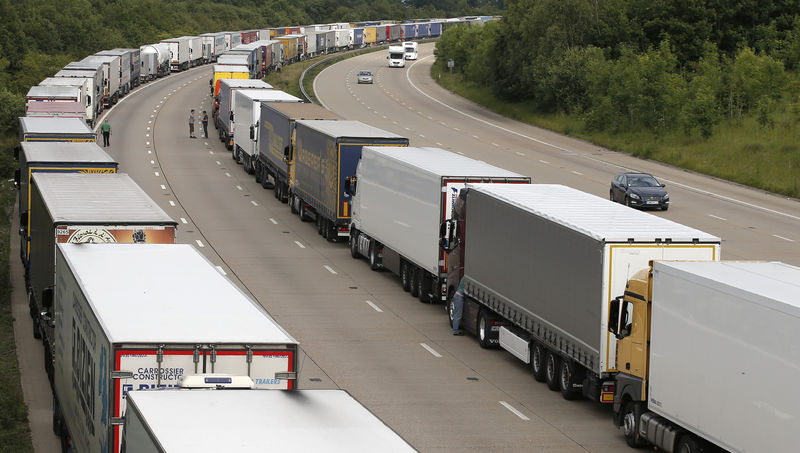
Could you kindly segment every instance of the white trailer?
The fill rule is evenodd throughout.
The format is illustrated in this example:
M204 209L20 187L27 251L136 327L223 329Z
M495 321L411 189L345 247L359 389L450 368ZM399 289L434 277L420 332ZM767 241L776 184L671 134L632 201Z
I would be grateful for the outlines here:
M47 78L40 82L40 86L73 86L78 88L82 93L83 103L88 124L93 124L96 117L97 105L94 87L94 79L89 77L63 77L58 74L64 74L64 71L59 71L56 76ZM88 72L86 75L91 75L94 73Z
M80 61L83 63L102 63L104 75L103 102L107 108L117 103L121 93L121 83L120 60L120 56L107 56L91 55Z
M54 77L75 78L87 78L91 79L91 91L94 93L92 102L95 107L95 119L104 110L104 98L105 76L102 63L92 63L72 62L67 64L64 68L56 73Z
M203 44L204 52L208 51L206 58L206 62L215 62L218 56L225 52L225 34L221 32L217 33L208 33L200 35L203 40Z
M190 389L171 389L159 392L130 391L125 419L125 444L128 452L210 453L233 451L240 453L274 451L317 452L350 452L369 451L392 452L412 452L417 451L401 437L344 390L302 390L291 393L259 390L220 389L216 390Z
M337 51L340 51L348 48L351 44L350 35L351 29L334 29L335 35L335 47Z
M189 69L190 65L190 40L186 37L180 37L182 38L177 38L162 40L161 43L166 44L168 47L170 54L170 67L171 71L183 71Z
M245 171L249 174L255 173L255 163L258 159L258 141L260 125L261 102L285 102L302 103L302 99L282 91L273 89L263 90L244 89L234 91L233 118L233 159L242 164Z
M119 58L120 97L125 95L132 89L131 78L131 55L130 51L124 50L107 50L98 52L94 55L103 56L109 56Z
M190 67L194 67L203 63L203 58L204 54L203 47L203 38L200 36L184 36L177 39L184 39L188 40L189 44L189 63Z
M501 183L530 184L531 178L438 148L420 147L375 147L365 146L362 150L355 177L351 182L352 200L350 239L351 254L354 258L366 256L373 270L387 269L401 277L403 288L425 302L446 301L447 262L445 251L440 242L440 225L451 217L453 204L467 183Z
M614 409L616 425L625 425L626 440L633 446L642 446L644 440L661 451L695 452L723 450L733 452L797 452L797 442L794 435L800 428L800 392L796 391L796 378L800 366L800 268L778 262L689 262L655 261L653 267L634 276L612 311L612 324L622 358Z
M54 383L54 428L65 438L70 438L73 452L119 452L127 392L176 386L182 377L191 374L220 373L251 376L257 389L295 389L298 345L259 305L219 272L212 263L189 244L59 244L56 257Z
M36 102L80 102L83 100L80 88L70 85L53 86L47 85L40 85L31 87L26 95L26 105Z

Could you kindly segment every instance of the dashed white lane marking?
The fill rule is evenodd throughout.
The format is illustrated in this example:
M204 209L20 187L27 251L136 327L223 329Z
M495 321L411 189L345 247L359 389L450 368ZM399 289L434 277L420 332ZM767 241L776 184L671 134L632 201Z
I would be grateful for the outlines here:
M277 225L278 223L275 219L271 218L269 218L270 222Z
M458 128L454 128L456 127L452 128L456 131L460 131L460 129Z
M420 343L421 346L434 356L441 359L442 355L436 351L428 345L424 343Z
M155 164L155 161L153 160L150 161L151 164Z
M236 188L241 191L244 189L240 186L238 185L237 185L236 184Z
M198 240L194 241L197 243L198 247L202 247L201 248L205 247L203 243L201 242L203 241Z
M162 184L161 186L160 184L160 186L162 190L166 190L166 186Z
M148 141L146 141L146 145L149 146L150 144L150 142Z
M323 267L330 272L330 273L335 275L338 274L337 272L328 265L324 265Z
M366 303L370 305L374 310L380 313L384 311L381 309L375 304L371 301L367 300Z
M151 128L149 127L147 127L147 130L151 130Z
M208 143L208 142L204 142L204 143L207 147Z
M417 134L420 136L418 137L425 138L425 135L421 134Z
M516 154L520 156L524 156L525 154L521 152L517 151Z
M458 154L463 155L464 155L464 153L460 151L457 151Z
M530 419L515 408L505 401L499 401L499 403L505 407L507 409L516 415L521 419L525 421L529 421Z
M169 200L169 202L170 206L174 206L172 207L176 206L175 202L171 200Z
M476 135L472 135L473 138L478 139L480 138Z
M209 154L212 155L215 153L213 151L209 151Z
M160 176L159 172L154 172L155 176L158 177Z
M539 162L545 164L549 164L550 162L543 160L539 160Z
M306 248L303 244L298 241L294 241L295 244L302 249L305 249Z
M152 151L151 150L147 150L148 155L149 154L152 154Z
M251 203L255 206L258 206L258 203L256 201L252 200L251 199Z
M571 173L581 176L585 175L584 174L580 172L572 170Z
M727 219L725 218L710 214L708 214L708 216L722 221L726 221Z
M221 165L221 162L220 161L216 161L217 165Z
M496 147L498 147L500 146L496 143L493 142L490 144Z
M439 142L436 142L436 145L439 146L443 146L443 144Z
M188 224L188 221L186 219L181 217L180 219L183 224Z
M228 177L231 177L231 174L227 172L224 174Z
M227 274L221 266L215 266L220 273L224 276L228 275Z
M795 240L784 237L777 235L773 234L772 236L779 239L790 242L795 242Z

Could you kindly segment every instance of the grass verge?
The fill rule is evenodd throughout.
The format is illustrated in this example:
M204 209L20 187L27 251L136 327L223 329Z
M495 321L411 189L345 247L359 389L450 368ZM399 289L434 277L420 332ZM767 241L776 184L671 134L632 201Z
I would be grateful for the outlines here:
M2 181L0 185L0 210L3 214L0 218L0 284L0 452L29 452L33 451L30 429L27 416L27 408L24 401L20 379L20 373L16 353L11 305L10 248L11 215L16 192L12 182Z
M582 118L573 115L536 113L531 105L503 101L494 96L489 88L464 80L459 73L450 74L448 69L438 62L432 66L431 75L442 87L502 115L524 122L595 143L606 148L624 152L641 158L654 160L742 184L792 197L800 197L800 108L800 104L786 105L764 124L753 117L746 117L736 120L728 119L715 126L714 133L710 138L704 139L695 131L673 131L657 136L650 132L618 134L586 132Z

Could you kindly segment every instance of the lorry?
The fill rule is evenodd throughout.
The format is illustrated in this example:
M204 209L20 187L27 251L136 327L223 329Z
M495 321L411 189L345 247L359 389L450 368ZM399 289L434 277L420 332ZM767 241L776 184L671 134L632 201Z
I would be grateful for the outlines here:
M404 46L394 46L390 45L388 49L388 53L387 57L388 63L388 67L405 67L405 50Z
M130 85L132 89L140 85L142 81L141 72L141 52L139 48L116 48L112 51L119 52L124 52L130 54Z
M88 78L92 80L91 85L91 89L94 94L93 99L93 103L95 106L95 120L104 109L104 88L106 81L102 63L92 63L70 62L63 69L55 74L55 77L76 78Z
M230 439L235 439L235 451L306 451L345 452L368 451L395 452L416 452L414 448L345 390L299 390L292 393L228 387L237 384L236 376L204 377L215 387L211 389L184 387L159 391L132 391L128 394L123 433L126 452L155 452L188 453L233 451ZM214 429L197 429L210 426Z
M407 138L368 125L358 121L318 120L296 120L295 127L294 185L289 188L292 194L290 205L292 212L298 213L301 221L316 219L318 232L329 241L348 240L352 198L345 190L345 182L355 174L363 146L408 146L409 142Z
M182 377L191 374L219 373L250 376L256 389L294 390L296 386L299 345L259 304L244 293L197 250L186 244L59 244L56 253L55 321L54 380L54 428L75 452L119 452L128 391L175 387ZM215 431L207 425L203 430Z
M218 56L225 52L225 34L221 32L216 33L207 33L199 35L202 36L204 52L207 52L206 58L206 62L216 62Z
M81 89L75 86L67 85L65 86L40 85L36 86L32 86L28 91L26 95L26 109L33 103L46 102L74 102L83 103L83 98Z
M233 137L234 145L232 156L234 160L243 165L243 169L249 174L253 174L255 170L255 163L258 158L258 146L260 127L261 101L273 102L302 103L302 99L296 97L283 91L271 89L267 90L260 90L244 89L234 91Z
M20 254L25 271L26 282L28 282L29 256L29 245L28 245L30 226L28 222L28 213L31 206L30 193L30 187L32 175L38 172L57 173L116 173L119 164L100 147L94 143L22 142L16 150L19 163L19 167L15 172L15 182L19 191L18 202L18 211L20 216L19 231L21 241Z
M723 450L733 452L790 452L798 450L793 434L800 426L796 415L800 406L800 394L794 390L800 355L797 345L800 341L800 268L777 262L688 262L654 261L651 266L633 274L627 285L612 302L609 317L609 332L616 343L616 367L619 371L613 408L615 425L622 428L627 442L633 447L652 446L661 451L688 453Z
M603 403L613 403L616 368L616 347L608 328L608 313L613 298L622 293L629 278L637 271L647 267L650 260L719 260L721 240L713 235L561 185L474 184L461 191L455 204L452 218L442 225L442 239L448 251L448 302L446 306L452 323L453 295L463 277L463 314L460 327L476 334L481 347L501 347L531 367L534 379L546 382L550 389L559 390L566 399L583 397Z
M254 60L254 52L251 50L241 49L241 51L229 51L219 56L217 60L217 65L232 66L240 66L247 69L249 78L256 78L256 64Z
M212 81L214 88L213 96L217 96L219 93L221 79L250 79L250 71L246 66L240 65L213 64L213 77Z
M188 41L189 45L189 66L192 67L203 64L203 57L204 53L203 46L203 38L199 36L184 36L176 39L184 39Z
M119 173L90 174L82 173L48 173L40 170L32 175L30 189L30 206L27 217L28 227L27 243L29 252L28 269L29 280L28 293L29 304L33 318L34 337L41 337L44 345L45 369L52 383L53 374L52 355L58 345L54 336L54 318L52 293L55 283L55 249L58 243L98 244L103 243L175 243L177 225L127 174Z
M216 114L214 119L221 140L229 150L233 150L233 140L234 128L233 114L235 106L235 99L234 95L236 91L246 89L264 89L262 90L272 89L272 86L260 80L244 79L221 79L219 92L216 98L215 110Z
M171 70L171 56L168 45L163 43L156 43L143 46L140 49L141 62L142 66L141 73L141 77L146 80L151 80L162 77L169 74Z
M190 66L190 43L188 37L182 37L178 38L167 39L160 41L160 42L168 46L170 57L170 71L181 71L188 70Z
M354 177L347 182L345 191L352 196L351 220L349 241L352 258L367 257L372 270L386 269L401 277L402 288L423 302L442 302L446 301L448 267L447 254L440 240L440 225L451 217L453 203L467 183L530 184L531 178L438 148L422 147L378 147L364 146Z
M416 39L417 37L417 24L410 23L412 24L402 24L403 35L403 39L407 40Z
M284 64L290 64L299 61L301 56L298 49L299 35L283 35L278 37L278 39L284 47L285 51L285 57Z
M407 60L416 60L418 57L418 43L413 41L407 41L402 43L405 51L404 58Z
M81 62L86 63L102 63L103 67L104 76L103 103L107 108L117 103L121 93L121 76L120 67L121 61L120 57L110 56L92 55L83 59Z
M119 67L118 71L119 85L119 97L125 96L132 88L131 65L131 54L129 51L111 50L100 51L94 54L100 56L114 57L118 58Z
M316 104L306 103L261 102L259 141L258 146L258 156L255 166L255 172L256 182L261 183L263 188L269 188L271 176L276 198L283 202L287 202L291 194L289 188L294 178L294 136L295 124L297 120L312 120L317 119L340 120L341 117Z
M54 118L32 117L19 117L19 142L26 142L42 141L53 142L89 142L94 143L97 135L88 127L85 121L77 118Z
M87 77L60 77L50 77L46 78L39 83L40 86L68 86L78 88L81 92L81 97L83 100L83 106L87 123L90 125L94 123L96 111L95 94L93 88L94 87L93 80Z
M38 102L29 105L26 109L26 116L31 117L58 118L75 118L83 121L87 121L86 110L84 106L79 102Z

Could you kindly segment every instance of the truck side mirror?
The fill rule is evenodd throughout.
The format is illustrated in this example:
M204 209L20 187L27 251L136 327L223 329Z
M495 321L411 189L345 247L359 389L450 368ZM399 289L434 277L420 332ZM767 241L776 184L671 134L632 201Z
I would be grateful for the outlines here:
M231 111L229 117L230 121L234 121L234 115L233 111Z
M283 161L285 162L289 162L291 160L290 147L288 145L284 147Z
M13 153L14 159L18 161L19 159L19 155L21 151L21 145L18 145L13 148Z
M21 173L19 169L16 169L14 175L14 182L15 186L19 191L20 187L21 177Z
M255 137L255 135L254 126L250 126L249 131L250 138L252 141Z
M20 213L20 234L25 236L27 227L28 211L27 211Z
M51 310L53 306L53 287L48 287L42 290L42 306L47 309Z
M458 223L454 218L441 223L440 228L440 238L439 245L441 249L448 253L452 252L457 247L458 243L457 234L456 235Z
M618 332L619 322L620 305L622 296L613 299L610 303L609 311L608 328L609 332L616 336Z

